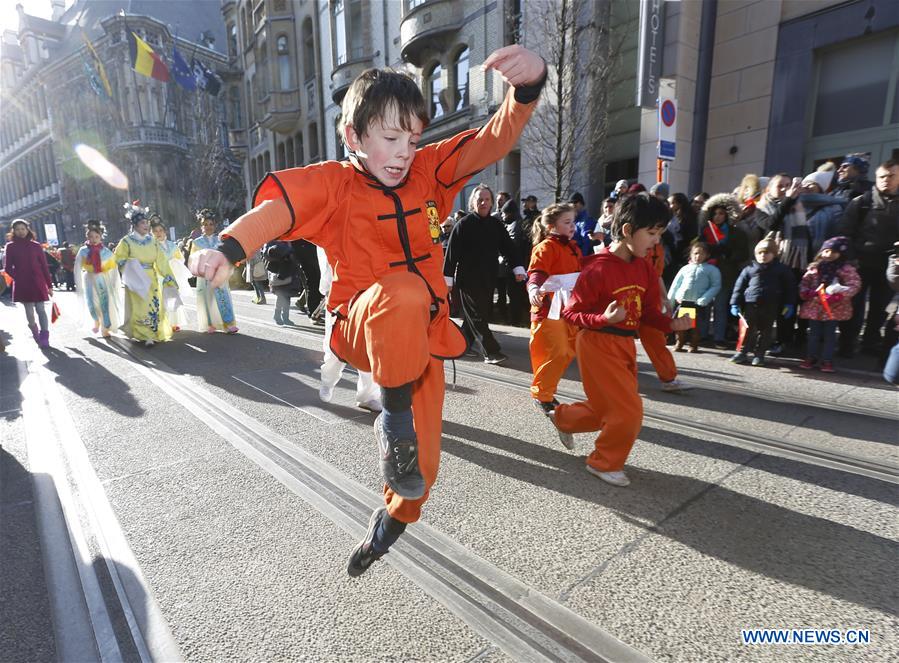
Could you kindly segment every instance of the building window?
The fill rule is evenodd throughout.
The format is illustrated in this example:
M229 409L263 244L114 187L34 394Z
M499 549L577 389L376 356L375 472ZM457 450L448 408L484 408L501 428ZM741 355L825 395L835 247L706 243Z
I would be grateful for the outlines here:
M286 166L285 143L282 142L277 145L276 152L276 170L283 170Z
M302 31L303 37L303 56L304 80L307 81L315 77L315 47L312 23L311 19L305 18Z
M237 27L233 22L227 26L228 34L228 51L230 57L236 57L238 53L238 42Z
M364 35L362 14L363 8L361 0L349 0L349 22L348 29L350 36L350 40L348 57L351 61L363 57L364 51L364 46L363 39Z
M250 81L246 81L246 86L247 110L247 128L253 125L253 119L254 115L253 110L253 101L254 99L252 91L252 85Z
M297 167L301 166L305 164L304 145L303 135L302 132L298 132L295 137L295 157L294 162Z
M347 60L346 25L344 4L344 0L334 0L333 7L333 17L335 40L335 61L338 66L344 64Z
M408 0L408 11L410 11L415 8L427 2L429 0Z
M886 111L891 80L898 75L890 66L873 66L872 63L894 63L894 53L899 43L896 32L852 43L820 53L818 64L818 85L813 126L813 136L820 136L882 126L892 114Z
M279 35L276 41L277 54L278 60L279 84L281 90L287 90L292 88L292 81L290 57L289 52L288 39L286 35Z
M467 47L458 53L454 62L454 79L456 91L456 111L469 106L469 50Z
M442 81L441 83L442 68L439 63L433 66L426 78L426 97L429 101L431 119L435 119L443 115L443 109L440 100L440 94L442 90Z
M310 162L314 163L320 161L319 148L319 143L316 123L311 123L309 126L310 154Z
M296 164L294 160L295 159L294 152L294 143L293 138L288 138L285 144L286 168L293 168Z
M243 128L241 108L241 104L239 88L234 86L229 89L230 120L231 118L230 126L235 129Z
M263 155L264 171L262 172L266 173L271 172L271 158L270 153L267 149Z

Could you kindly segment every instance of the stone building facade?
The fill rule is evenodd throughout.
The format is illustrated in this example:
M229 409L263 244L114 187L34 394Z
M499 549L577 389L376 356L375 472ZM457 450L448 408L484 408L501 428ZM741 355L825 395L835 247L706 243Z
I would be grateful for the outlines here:
M137 199L157 212L182 236L195 226L194 210L201 206L217 206L223 218L243 212L244 190L230 182L240 171L240 163L229 151L225 97L182 89L172 78L166 83L136 74L131 68L127 32L134 31L170 64L174 45L189 62L195 59L225 79L235 77L228 64L224 26L215 3L201 3L186 15L183 3L138 1L116 3L78 0L63 12L62 1L56 0L54 17L48 21L21 13L18 34L4 34L2 57L3 106L12 110L0 118L0 225L6 226L15 217L32 220L42 239L47 239L45 224L54 225L59 241L82 242L84 221L94 217L105 223L111 240L128 232L122 213L122 202ZM73 150L79 142L98 149L128 177L127 190L114 189L87 169ZM112 92L110 99L93 92L84 62L91 62L85 40L90 40L104 66Z

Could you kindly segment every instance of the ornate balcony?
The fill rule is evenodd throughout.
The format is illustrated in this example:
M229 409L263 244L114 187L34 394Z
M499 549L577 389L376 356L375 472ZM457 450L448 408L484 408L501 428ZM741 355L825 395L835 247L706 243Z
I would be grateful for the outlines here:
M150 145L168 147L187 152L188 146L186 136L171 129L163 127L153 127L139 126L117 130L112 145L112 150L143 147Z
M294 128L301 115L300 95L299 88L285 91L273 91L261 100L262 115L259 121L260 125L270 130L281 133L288 133Z
M373 66L373 54L360 49L357 51L349 53L349 59L339 63L332 71L331 76L331 90L332 100L339 105L342 101L349 86L356 77L364 71Z
M229 129L228 135L229 139L229 146L232 152L238 157L242 159L246 154L248 146L248 139L246 129L240 128L235 128L233 129Z
M403 17L400 28L401 52L403 59L419 67L423 64L422 56L426 50L432 49L441 52L449 46L456 32L463 27L465 3L454 0L428 0L410 9Z

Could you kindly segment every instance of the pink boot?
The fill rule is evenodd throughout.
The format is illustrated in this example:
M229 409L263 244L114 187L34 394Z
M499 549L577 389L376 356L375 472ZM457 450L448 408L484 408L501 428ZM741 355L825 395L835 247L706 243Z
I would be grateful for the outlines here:
M40 348L49 348L49 330L40 330L39 335L38 344Z
M36 324L28 324L29 327L33 336L35 342L39 344L39 330Z

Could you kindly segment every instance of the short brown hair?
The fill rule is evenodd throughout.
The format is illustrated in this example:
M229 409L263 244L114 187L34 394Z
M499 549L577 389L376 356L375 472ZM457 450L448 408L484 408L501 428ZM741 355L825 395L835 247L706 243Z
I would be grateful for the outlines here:
M372 125L376 122L383 122L391 111L396 111L401 128L405 131L411 131L411 117L417 117L426 128L429 120L427 107L420 89L412 77L408 74L390 69L379 69L373 68L365 71L356 78L350 86L342 102L342 111L338 126L341 138L345 142L345 127L351 125L359 136L365 136Z

